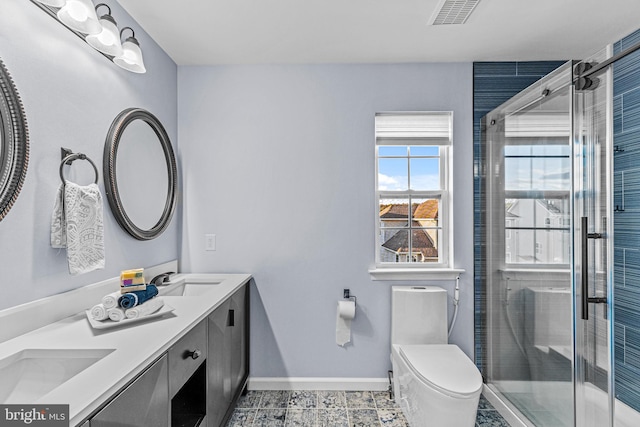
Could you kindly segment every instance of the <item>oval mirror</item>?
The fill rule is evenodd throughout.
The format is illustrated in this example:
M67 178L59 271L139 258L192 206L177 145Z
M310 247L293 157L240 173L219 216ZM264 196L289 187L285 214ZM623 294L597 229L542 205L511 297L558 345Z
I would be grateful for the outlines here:
M105 143L103 164L105 180L105 190L110 207L120 226L132 236L140 240L150 240L161 234L168 227L175 209L177 193L177 169L175 157L168 135L159 120L148 111L137 108L123 110L113 121Z
M26 174L29 156L28 143L28 133L25 113L19 96L11 78L1 59L0 62L0 221L4 218L15 202L22 187Z

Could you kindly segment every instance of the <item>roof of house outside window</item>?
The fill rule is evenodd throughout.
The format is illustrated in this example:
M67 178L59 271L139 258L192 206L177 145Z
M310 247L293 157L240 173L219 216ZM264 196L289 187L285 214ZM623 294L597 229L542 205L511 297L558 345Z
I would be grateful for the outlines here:
M426 258L438 258L438 251L435 247L431 237L427 234L426 230L419 229L414 231L412 238L412 254L421 253ZM395 253L408 253L409 251L408 237L409 233L405 230L401 230L394 234L392 237L382 244L383 247ZM419 226L419 223L414 225Z
M418 228L428 225L434 225L438 218L438 200L430 199L424 202L412 204L412 225L413 229L411 253L415 254L420 253L426 258L438 258L438 251L432 239L427 230ZM400 203L396 204L380 205L380 220L387 222L408 221L409 206L408 203ZM384 248L395 253L409 253L409 237L408 228L397 232L382 244Z
M438 200L430 199L420 204L416 203L412 204L412 217L415 219L438 219ZM399 204L392 204L380 205L380 219L404 219L408 218L408 203L401 203Z

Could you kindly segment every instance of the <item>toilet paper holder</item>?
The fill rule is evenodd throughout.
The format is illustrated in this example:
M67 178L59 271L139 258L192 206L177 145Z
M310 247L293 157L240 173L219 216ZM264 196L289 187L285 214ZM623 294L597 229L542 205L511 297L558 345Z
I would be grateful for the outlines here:
M344 299L348 299L353 301L355 306L357 307L357 300L356 296L350 294L350 289L344 289L343 292L343 297Z

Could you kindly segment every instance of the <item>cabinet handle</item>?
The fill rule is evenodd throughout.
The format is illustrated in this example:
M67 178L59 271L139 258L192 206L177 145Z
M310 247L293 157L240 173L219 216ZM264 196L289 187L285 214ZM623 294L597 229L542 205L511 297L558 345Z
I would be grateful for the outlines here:
M227 326L231 327L235 326L235 310L231 309L229 309L228 314L228 319Z
M198 349L197 349L193 351L186 350L184 358L186 358L185 359L190 357L190 358L194 359L194 360L199 358L202 354L202 351Z

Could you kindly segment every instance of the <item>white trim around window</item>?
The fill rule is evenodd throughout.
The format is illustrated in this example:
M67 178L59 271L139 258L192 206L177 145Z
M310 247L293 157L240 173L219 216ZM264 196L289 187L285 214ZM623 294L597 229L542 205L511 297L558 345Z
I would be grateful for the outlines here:
M386 268L382 267L369 269L369 273L372 279L377 281L392 280L405 280L410 281L417 280L421 281L430 280L454 280L464 273L465 269L449 268Z

